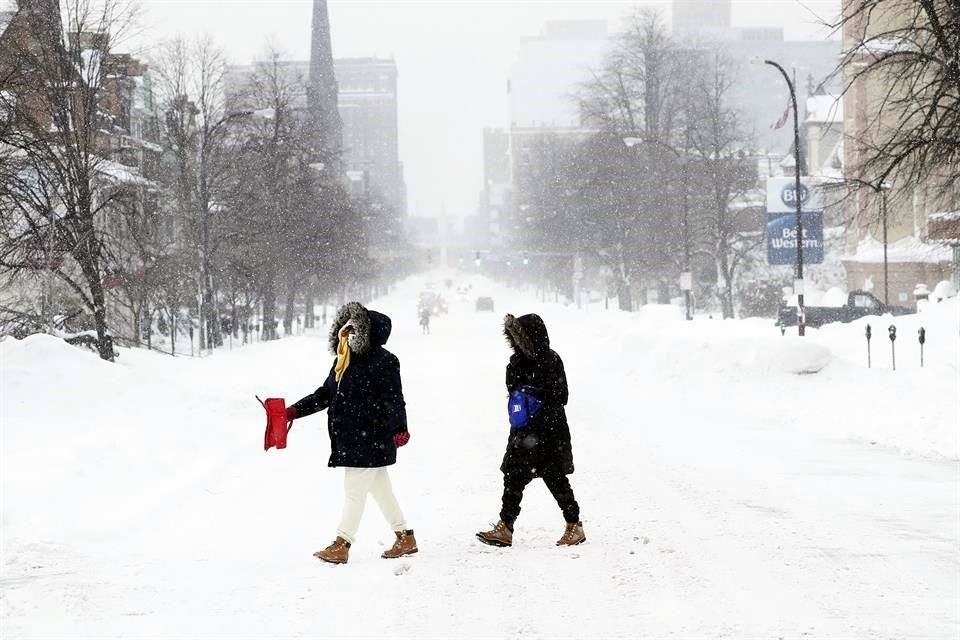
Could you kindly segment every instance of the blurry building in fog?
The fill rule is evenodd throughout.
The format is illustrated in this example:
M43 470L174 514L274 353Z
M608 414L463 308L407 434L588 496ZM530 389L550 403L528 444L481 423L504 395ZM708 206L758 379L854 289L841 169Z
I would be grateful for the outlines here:
M477 239L477 244L481 247L502 245L501 229L504 222L504 217L510 211L513 192L511 181L510 152L510 136L508 130L496 128L484 128L483 133L483 158L484 162L483 179L483 188L480 198L480 205L473 228L473 234Z
M391 59L369 58L336 59L335 67L339 85L339 109L343 122L343 161L355 195L374 200L384 199L401 219L406 213L406 193L402 167L399 156L398 100L397 86L398 74L395 62Z
M270 105L253 95L257 76L263 74L264 67L276 65L294 110L308 125L307 141L321 170L345 182L354 201L361 203L370 214L367 223L370 242L375 245L391 245L401 237L406 211L406 192L399 154L397 83L397 67L392 59L368 58L333 59L329 18L326 0L313 0L311 55L310 61L272 61L246 66L229 66L225 80L227 113L250 110L270 116Z
M777 62L793 75L797 93L798 104L802 110L805 97L819 93L840 93L840 79L837 69L840 59L840 40L796 41L785 40L783 28L777 27L733 27L731 17L731 0L672 0L672 35L679 46L694 49L719 49L733 64L736 82L731 90L732 105L743 113L745 132L751 135L757 148L774 152L790 150L792 143L792 124L778 128L771 126L785 110L789 97L786 86L781 76L771 66L750 63L769 59Z
M402 165L399 158L397 67L392 59L368 58L334 59L338 90L337 95L338 111L342 129L339 169L347 180L352 197L356 200L373 204L375 209L382 208L391 226L401 222L406 213L406 194ZM266 105L252 104L250 89L259 64L229 67L225 82L228 112L262 108ZM293 109L309 115L309 104L311 63L307 61L278 61L279 69L290 90Z
M717 37L725 37L732 27L732 0L673 0L672 7L672 31L675 38L682 39L694 38L715 31Z
M495 245L509 243L511 223L525 205L521 179L533 148L545 138L584 138L595 131L580 96L584 88L602 67L613 43L605 21L588 20L584 21L551 21L546 23L540 35L523 38L507 84L509 107L509 126L507 130L489 129L484 131L484 184L479 215L489 231L491 243Z
M509 103L511 134L528 129L570 131L584 129L586 118L578 95L583 87L604 64L606 54L611 50L611 41L606 21L552 21L546 23L540 35L522 39L516 61L512 66L507 88Z

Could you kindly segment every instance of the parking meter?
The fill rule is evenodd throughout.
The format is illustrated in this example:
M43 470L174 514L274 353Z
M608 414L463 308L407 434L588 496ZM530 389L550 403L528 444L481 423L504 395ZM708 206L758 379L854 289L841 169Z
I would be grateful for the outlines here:
M924 355L925 333L925 328L921 326L918 330L918 339L920 346L920 359L921 369L924 365Z
M896 328L893 324L888 327L888 332L889 338L891 342L892 366L893 370L896 371L895 348L896 332Z

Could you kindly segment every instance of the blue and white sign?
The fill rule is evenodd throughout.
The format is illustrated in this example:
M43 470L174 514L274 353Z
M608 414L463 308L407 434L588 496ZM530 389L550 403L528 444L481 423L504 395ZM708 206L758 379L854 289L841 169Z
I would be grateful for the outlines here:
M795 213L797 194L795 178L767 178L767 212L772 213ZM824 208L818 178L806 177L801 177L800 188L800 194L801 208L803 212L823 211Z
M795 178L767 178L767 224L766 229L768 264L773 265L794 265L797 261L796 203L799 198L801 206L802 244L803 263L808 264L819 264L823 262L824 247L823 234L823 202L817 178L802 177L798 194Z
M797 244L796 213L768 213L766 230L768 263L772 265L794 265L797 260ZM822 264L824 252L822 212L803 212L801 217L803 241L802 250L804 264Z

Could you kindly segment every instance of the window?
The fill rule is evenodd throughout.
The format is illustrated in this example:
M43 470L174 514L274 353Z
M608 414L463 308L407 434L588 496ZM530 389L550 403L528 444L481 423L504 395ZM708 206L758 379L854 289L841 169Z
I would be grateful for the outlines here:
M879 308L879 303L872 296L861 294L855 296L854 301L854 306L858 308L873 309Z

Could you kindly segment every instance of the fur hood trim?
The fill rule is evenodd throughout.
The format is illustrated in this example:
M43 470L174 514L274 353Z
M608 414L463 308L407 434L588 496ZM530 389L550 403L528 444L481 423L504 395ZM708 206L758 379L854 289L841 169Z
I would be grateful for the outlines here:
M335 315L329 331L328 343L331 354L336 355L340 330L348 324L352 325L358 337L354 351L359 355L369 352L371 345L371 322L368 310L358 302L350 302L341 307Z
M518 317L508 314L504 320L504 335L515 353L522 355L532 360L542 357L550 351L550 342L546 327L542 319L537 314L530 314Z

